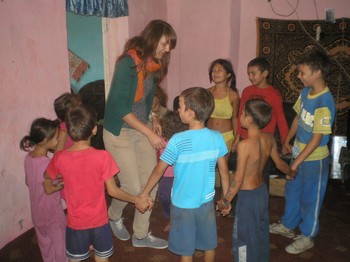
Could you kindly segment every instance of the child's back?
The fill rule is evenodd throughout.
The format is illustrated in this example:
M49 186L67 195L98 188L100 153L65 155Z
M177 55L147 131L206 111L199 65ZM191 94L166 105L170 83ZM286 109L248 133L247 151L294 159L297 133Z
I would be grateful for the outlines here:
M245 140L241 141L238 147L240 154L247 154L248 156L245 170L243 183L240 190L249 190L254 189L260 186L264 181L262 177L262 174L267 161L270 158L272 150L276 145L274 138L271 133L267 133L262 132L255 137L249 137Z
M227 153L227 149L219 132L205 128L197 130L188 130L174 135L168 145L161 157L163 161L169 164L175 163L175 178L172 195L172 201L173 205L184 208L197 208L203 203L212 199L215 193L214 187L215 183L215 167L217 158Z
M104 192L105 188L105 181L109 179L119 172L119 170L114 161L108 152L104 150L98 150L91 147L83 149L71 150L70 149L57 152L53 159L53 164L46 170L50 174L61 174L65 184L66 199L68 212L67 215L67 225L76 229L84 229L103 225L108 221L107 210L107 206Z

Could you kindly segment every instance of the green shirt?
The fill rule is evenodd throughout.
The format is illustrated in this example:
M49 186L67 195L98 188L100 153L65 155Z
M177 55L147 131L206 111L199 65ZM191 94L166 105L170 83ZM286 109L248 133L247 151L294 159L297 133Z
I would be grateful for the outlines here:
M104 124L104 128L116 136L120 134L120 132L123 122L122 118L126 115L132 112L132 106L134 103L134 99L136 91L138 80L136 68L134 60L129 56L123 58L116 64L110 89L107 99L105 107ZM155 81L153 84L152 91L147 95L146 99L146 113L149 114L152 104L155 92Z

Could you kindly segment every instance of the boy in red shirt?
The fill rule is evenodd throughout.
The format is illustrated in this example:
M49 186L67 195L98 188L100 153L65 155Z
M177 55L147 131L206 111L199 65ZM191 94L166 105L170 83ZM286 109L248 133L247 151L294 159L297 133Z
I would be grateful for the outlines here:
M113 254L113 239L111 230L108 222L107 205L105 195L105 186L109 195L113 197L127 202L134 203L141 213L145 211L143 207L152 205L145 197L138 197L129 194L117 187L113 176L119 172L119 169L110 153L105 150L98 150L90 146L91 137L96 134L97 130L96 123L96 113L92 108L82 105L72 108L67 114L66 122L68 134L74 141L73 145L68 148L56 153L49 164L44 175L44 189L47 195L57 191L57 187L62 188L62 185L54 182L58 178L63 178L67 205L66 248L67 257L72 261L79 261L87 259L90 255L89 245L93 245L95 256L95 260L100 262L105 261Z
M241 128L240 118L244 107L247 100L254 98L262 99L268 103L272 108L272 116L270 122L261 131L273 134L275 134L276 125L278 125L279 131L281 138L281 143L283 144L287 136L289 131L282 104L282 97L279 91L268 83L268 77L270 69L270 63L263 57L257 57L249 62L247 68L248 77L252 85L247 87L243 90L240 102L240 106L238 116L238 121L237 134L232 149L235 151L239 141L248 137L247 129ZM272 162L270 158L265 167L263 176L268 189L269 187L269 178L272 168Z

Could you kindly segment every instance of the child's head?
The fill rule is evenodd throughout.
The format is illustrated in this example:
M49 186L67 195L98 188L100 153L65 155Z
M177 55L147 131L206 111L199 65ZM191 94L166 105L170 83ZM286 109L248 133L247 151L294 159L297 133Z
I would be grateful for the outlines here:
M179 103L180 107L179 112L183 111L192 110L195 115L194 119L201 122L205 122L211 114L214 108L214 99L210 91L204 88L200 87L192 87L185 90L180 94Z
M152 105L152 110L153 112L157 112L158 111L160 107L162 107L166 108L167 101L168 97L164 90L158 85L156 87L155 94Z
M70 109L67 113L66 121L67 129L69 136L75 141L88 140L92 135L93 131L96 126L97 118L95 110L91 107L86 105L80 105Z
M251 117L252 121L259 129L263 129L270 121L272 116L272 109L270 105L265 101L261 99L250 99L245 103L242 117L246 116Z
M314 51L309 53L308 53L301 57L298 61L298 68L300 68L300 66L308 66L312 73L316 73L319 70L321 74L321 78L325 81L329 73L330 65L330 58L324 52L318 51ZM302 77L298 75L298 76L301 80ZM300 75L300 70L299 73Z
M225 59L216 59L210 64L209 71L209 77L210 83L218 81L222 81L224 78L228 84L230 81L230 88L237 92L236 83L236 78L232 65L230 61Z
M254 85L259 87L267 84L267 79L269 75L270 69L270 65L267 59L263 57L256 57L248 63L247 69L250 82Z
M166 140L170 140L173 134L178 133L184 131L188 129L188 125L183 123L182 122L179 116L179 113L174 111L168 111L164 116L161 121L163 136Z
M173 110L177 112L179 108L179 98L180 96L179 95L175 97L173 101Z
M69 93L65 93L61 95L54 100L54 109L57 116L60 121L65 122L66 115L69 108L72 107L76 106L81 104L81 99L79 95L77 95Z
M59 123L58 119L53 121L45 118L38 118L32 122L29 133L30 134L23 137L20 142L20 149L24 150L25 151L29 151L32 146L38 145L44 142L48 142L52 140L54 140L49 146L53 148L47 148L51 150L54 150L58 143L58 133Z

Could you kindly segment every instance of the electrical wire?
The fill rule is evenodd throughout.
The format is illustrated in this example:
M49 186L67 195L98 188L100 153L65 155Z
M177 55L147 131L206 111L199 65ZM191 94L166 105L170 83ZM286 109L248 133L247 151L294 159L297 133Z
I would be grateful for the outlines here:
M290 13L285 15L286 14L281 14L276 12L274 8L273 9L272 1L269 1L270 6L274 14L279 15L277 16L288 17L295 13L297 9L299 4L299 0L297 0L296 6L291 8L293 9L291 10L294 10ZM287 1L290 6L291 6L288 0Z

